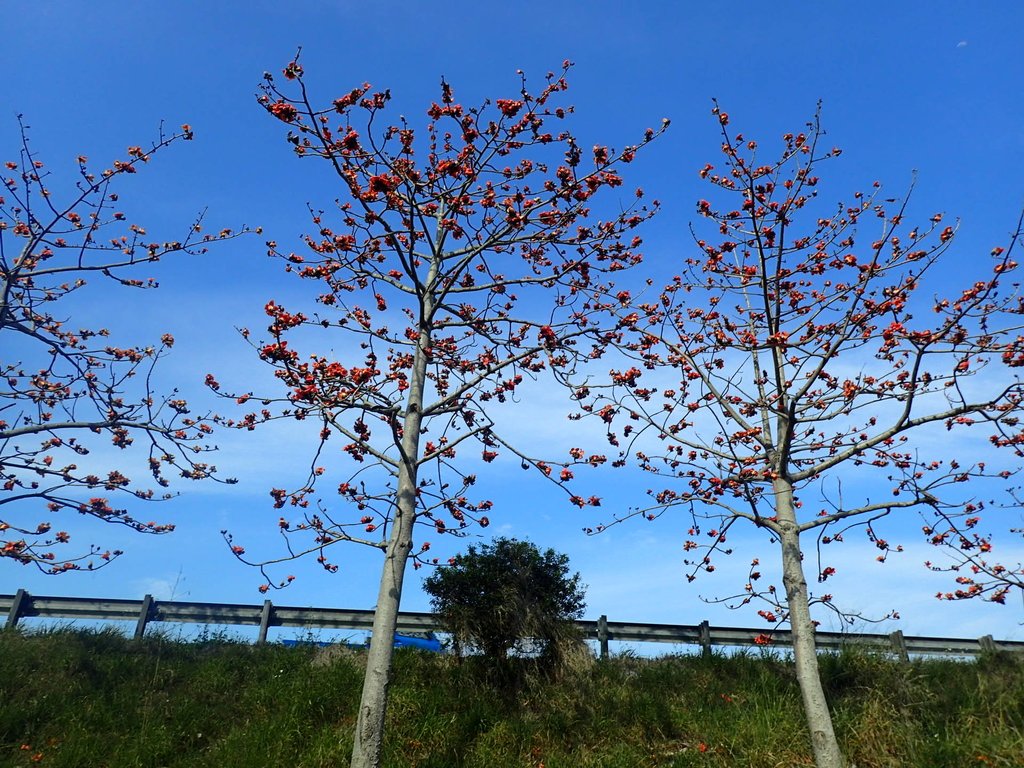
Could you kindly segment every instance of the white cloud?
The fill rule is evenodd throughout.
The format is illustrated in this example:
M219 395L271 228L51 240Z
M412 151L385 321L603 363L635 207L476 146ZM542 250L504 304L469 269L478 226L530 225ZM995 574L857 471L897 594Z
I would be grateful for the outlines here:
M140 598L144 595L151 595L158 601L186 600L189 596L187 586L180 570L176 575L169 575L161 577L152 576L134 580L132 585Z

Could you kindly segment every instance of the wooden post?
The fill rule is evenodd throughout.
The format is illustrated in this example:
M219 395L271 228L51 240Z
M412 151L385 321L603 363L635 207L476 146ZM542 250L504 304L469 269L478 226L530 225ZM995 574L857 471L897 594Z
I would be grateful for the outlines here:
M6 621L5 628L9 630L16 627L21 613L30 598L27 592L23 589L18 589L13 601Z
M257 645L264 645L267 639L268 629L270 624L272 609L272 602L268 598L264 603L262 608Z
M702 650L702 656L705 658L710 658L712 654L712 645L709 621L703 620L699 626L699 640Z
M602 613L597 622L597 633L600 646L600 658L606 661L609 657L609 648L608 644L609 640L607 624L607 616Z
M889 638L894 651L902 663L909 663L910 660L904 636L901 630L896 630L890 634Z
M998 649L994 640L993 636L989 634L979 638L979 642L982 652L987 653L996 653Z
M146 594L143 600L133 639L137 641L142 639L151 614L154 601L152 595Z

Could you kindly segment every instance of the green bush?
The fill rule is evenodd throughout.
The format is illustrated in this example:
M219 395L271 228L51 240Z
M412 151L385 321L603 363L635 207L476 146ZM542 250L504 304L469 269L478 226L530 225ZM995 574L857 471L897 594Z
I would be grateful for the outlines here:
M424 585L444 630L450 634L457 655L465 649L476 649L492 660L503 663L511 652L536 651L543 658L553 660L561 657L569 644L579 638L572 620L580 618L585 607L584 591L579 574L569 575L568 557L551 549L541 552L533 543L498 537L490 544L469 547L466 553L456 557L451 565L438 570L425 580Z

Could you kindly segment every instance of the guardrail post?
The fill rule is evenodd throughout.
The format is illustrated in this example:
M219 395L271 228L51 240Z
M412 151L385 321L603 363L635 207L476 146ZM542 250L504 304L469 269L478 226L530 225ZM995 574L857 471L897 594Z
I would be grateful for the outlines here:
M909 663L909 654L904 636L902 630L896 630L888 635L893 649L902 663Z
M146 594L143 600L133 639L137 642L143 638L146 627L151 615L154 599L151 594Z
M998 649L994 640L993 636L989 634L981 637L978 642L983 653L996 653Z
M265 645L267 638L268 630L271 618L272 608L272 601L268 599L264 601L261 615L257 645Z
M712 647L710 627L709 621L703 620L698 627L699 637L699 642L701 646L703 657L708 658L712 655Z
M30 598L27 592L23 589L18 589L11 606L5 626L6 629L14 629L17 625L19 618L24 606Z
M606 661L609 657L609 641L607 623L607 616L603 614L597 619L597 634L600 647L600 658Z

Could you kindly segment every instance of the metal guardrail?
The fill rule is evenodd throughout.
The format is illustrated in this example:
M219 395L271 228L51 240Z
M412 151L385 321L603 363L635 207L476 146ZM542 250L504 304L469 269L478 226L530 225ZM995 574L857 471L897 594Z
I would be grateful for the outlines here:
M266 643L269 627L368 630L372 628L374 611L277 606L267 599L262 605L168 601L158 601L148 594L141 600L37 596L20 589L13 595L0 595L0 615L6 614L6 628L14 628L22 618L84 619L104 621L136 621L134 639L141 639L151 622L192 623L259 627L258 644ZM608 656L610 641L635 642L656 642L699 645L707 655L714 646L748 647L753 646L785 648L792 647L792 636L789 630L766 631L761 629L713 627L706 621L696 625L682 625L612 622L603 615L596 621L575 622L585 638L598 641L603 659ZM887 634L833 632L820 631L815 634L819 650L837 650L854 644L893 653L906 662L913 655L974 656L987 652L1003 651L1024 653L1024 641L994 640L990 634L977 639L909 636L897 631ZM434 613L400 612L397 629L398 633L421 633L442 630Z

